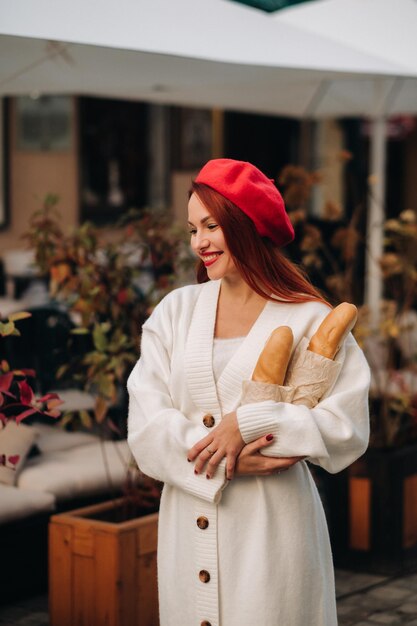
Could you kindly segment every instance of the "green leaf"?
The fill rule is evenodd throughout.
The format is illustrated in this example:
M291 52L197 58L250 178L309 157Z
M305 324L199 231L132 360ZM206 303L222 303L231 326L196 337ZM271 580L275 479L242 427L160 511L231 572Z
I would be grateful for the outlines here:
M79 327L71 330L71 333L77 335L83 335L91 333L89 332L91 331L87 328L83 327Z
M15 312L8 316L9 321L15 322L16 321L29 318L31 317L31 313L23 311L21 312Z
M89 413L85 410L80 410L79 413L80 420L83 426L88 429L91 429L93 425L93 421Z
M13 334L15 327L13 322L0 322L0 335L5 336L7 336Z
M67 412L69 413L65 413L63 417L61 418L59 423L60 427L64 428L67 424L71 423L74 417L74 416L73 412Z
M59 379L63 377L68 370L69 369L69 365L68 364L64 364L60 366L56 372L56 378Z
M106 336L102 329L102 326L97 325L94 327L93 334L93 339L95 347L95 348L101 352L105 351L108 345L108 341Z

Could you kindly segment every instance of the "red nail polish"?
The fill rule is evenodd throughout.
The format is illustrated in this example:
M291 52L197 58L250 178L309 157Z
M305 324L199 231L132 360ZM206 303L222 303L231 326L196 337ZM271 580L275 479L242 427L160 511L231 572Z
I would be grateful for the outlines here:
M191 462L191 460L187 458L187 461L190 462Z
M198 475L198 472L195 468L194 473L194 474Z
M266 437L267 441L269 441L273 440L274 436L272 434L268 434Z
M210 477L207 473L206 475L206 479L210 479Z

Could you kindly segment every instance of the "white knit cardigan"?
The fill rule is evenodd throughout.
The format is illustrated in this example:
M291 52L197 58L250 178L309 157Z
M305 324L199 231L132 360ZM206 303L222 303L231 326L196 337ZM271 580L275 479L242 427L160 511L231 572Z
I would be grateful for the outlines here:
M261 350L273 329L284 324L293 328L295 347L303 336L310 337L328 312L326 305L315 302L296 304L268 302L215 385L212 367L213 337L220 280L174 290L158 305L143 327L141 357L129 377L128 386L130 396L128 442L142 472L165 483L161 502L158 547L158 570L161 626L324 626L337 625L332 561L326 523L320 499L306 462L302 461L283 474L264 477L237 477L226 485L224 461L211 481L193 472L194 465L186 460L187 450L210 431L201 420L210 413L218 424L221 415L237 409L238 420L244 441L249 442L262 435L274 433L274 442L268 449L273 456L302 456L332 472L340 471L365 452L369 434L368 402L369 370L362 353L351 334L336 358L343 365L336 383L314 409L271 401L240 406L242 382L249 379ZM196 525L199 518L206 518L209 526Z

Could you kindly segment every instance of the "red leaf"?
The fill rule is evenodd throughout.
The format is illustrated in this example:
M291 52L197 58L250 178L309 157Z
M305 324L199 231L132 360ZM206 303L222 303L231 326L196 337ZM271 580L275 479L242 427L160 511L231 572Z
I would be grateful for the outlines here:
M19 463L20 456L18 455L13 455L8 457L8 461L13 465L17 465L18 461Z
M58 394L50 392L39 398L39 402L47 402L50 400L59 400L62 402L60 399Z
M31 405L34 399L35 399L33 391L31 387L27 382L28 381L24 380L20 382L19 381L18 385L20 392L20 399L23 404L27 405Z
M9 390L10 387L13 381L13 377L14 377L12 372L7 372L9 373L0 376L0 391L4 392Z
M109 427L111 430L119 435L121 434L121 431L119 427L115 424L111 418L107 418L107 423Z
M13 372L15 375L32 377L32 378L36 377L36 373L34 369L27 369L23 368L23 369L14 370L14 372Z
M28 410L23 412L17 416L16 416L15 420L17 424L18 424L23 420L31 415L32 415L35 413L39 413L41 412L36 409L30 409Z

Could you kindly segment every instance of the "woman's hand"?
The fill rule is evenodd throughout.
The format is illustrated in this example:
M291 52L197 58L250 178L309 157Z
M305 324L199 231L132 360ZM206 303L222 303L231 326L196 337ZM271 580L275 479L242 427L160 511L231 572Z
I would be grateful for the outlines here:
M278 474L289 469L294 465L306 457L271 457L265 456L260 453L261 449L269 445L273 442L273 435L266 435L244 446L237 459L235 470L236 476L268 476L274 474Z
M189 451L187 457L189 461L195 461L195 473L198 474L202 472L206 463L206 477L211 478L214 474L220 461L226 456L226 475L227 479L233 479L235 464L238 456L245 444L240 432L235 411L224 416L218 426L215 427L212 432L194 445Z

